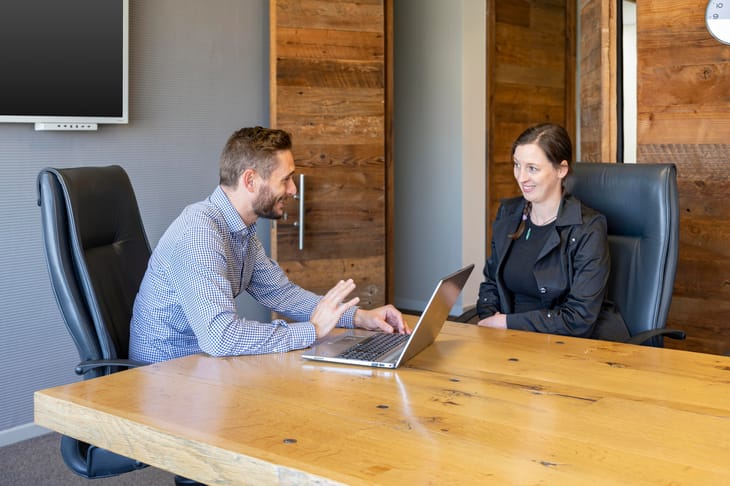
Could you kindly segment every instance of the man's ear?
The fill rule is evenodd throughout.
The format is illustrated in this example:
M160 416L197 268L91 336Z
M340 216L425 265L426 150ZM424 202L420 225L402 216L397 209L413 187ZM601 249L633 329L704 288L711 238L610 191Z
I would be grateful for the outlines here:
M256 171L251 168L244 170L239 179L239 184L248 191L252 193L255 189L256 181Z

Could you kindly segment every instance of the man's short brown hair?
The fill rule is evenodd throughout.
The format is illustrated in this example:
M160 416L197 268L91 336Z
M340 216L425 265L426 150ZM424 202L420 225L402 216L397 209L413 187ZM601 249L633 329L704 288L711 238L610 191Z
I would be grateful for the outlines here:
M266 128L258 126L242 128L233 133L227 141L220 157L220 184L229 187L236 187L241 174L248 168L256 170L264 179L268 179L271 174L276 167L276 153L283 150L291 150L292 145L290 134L283 130Z

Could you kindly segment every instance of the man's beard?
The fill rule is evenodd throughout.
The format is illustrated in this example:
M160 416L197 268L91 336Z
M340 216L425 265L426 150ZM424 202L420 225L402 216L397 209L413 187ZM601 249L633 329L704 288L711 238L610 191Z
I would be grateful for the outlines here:
M265 185L261 190L259 196L254 202L253 207L255 214L259 217L270 219L280 219L283 215L283 210L281 213L277 212L276 206L279 202L284 200L287 196L281 197L274 195L269 187Z

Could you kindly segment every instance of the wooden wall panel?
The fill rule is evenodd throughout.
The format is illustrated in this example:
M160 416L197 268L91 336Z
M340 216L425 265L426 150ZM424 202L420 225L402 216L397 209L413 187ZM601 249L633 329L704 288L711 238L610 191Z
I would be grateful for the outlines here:
M681 215L679 262L668 326L684 329L688 335L687 341L664 340L667 347L722 354L730 352L730 223L730 174L730 46L719 44L704 28L705 0L641 0L637 6L638 83L638 134L637 157L639 163L671 162L677 165Z
M488 132L487 137L488 179L486 224L488 239L491 234L491 224L501 199L520 194L512 175L511 144L526 127L537 123L549 121L561 124L573 135L575 128L575 35L575 2L568 0L487 0L488 68Z
M579 19L581 32L580 45L581 56L580 63L581 80L580 91L580 106L581 114L580 129L581 139L580 160L588 162L615 162L617 153L616 68L616 15L615 2L607 0L580 0L579 5Z

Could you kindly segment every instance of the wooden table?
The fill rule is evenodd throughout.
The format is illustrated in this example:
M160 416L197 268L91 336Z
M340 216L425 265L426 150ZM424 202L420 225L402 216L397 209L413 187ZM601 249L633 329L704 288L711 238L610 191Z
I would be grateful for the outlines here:
M143 367L35 393L35 423L207 484L457 484L480 483L511 484L730 484L730 358L719 356L447 323L436 343L395 371L303 361L297 353L214 359L198 355Z

